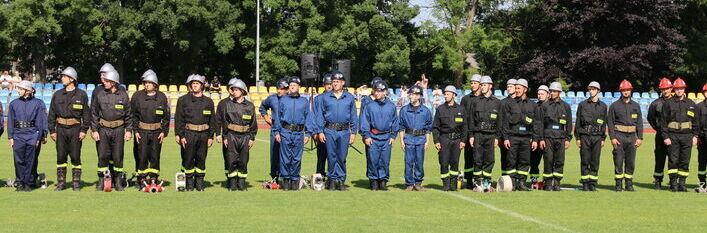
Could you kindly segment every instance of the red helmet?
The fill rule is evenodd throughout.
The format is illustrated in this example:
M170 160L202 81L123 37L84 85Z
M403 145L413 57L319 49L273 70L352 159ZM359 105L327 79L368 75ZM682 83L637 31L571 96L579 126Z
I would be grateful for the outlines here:
M707 83L703 86L702 91L704 91L702 92L707 91Z
M674 88L685 88L687 87L685 82L684 81L684 80L678 77L674 82L673 87Z
M673 86L670 80L666 77L665 77L663 78L662 78L659 85L659 89L663 89L672 88Z
M633 89L632 85L630 81L624 79L620 84L619 91L627 90L631 90Z

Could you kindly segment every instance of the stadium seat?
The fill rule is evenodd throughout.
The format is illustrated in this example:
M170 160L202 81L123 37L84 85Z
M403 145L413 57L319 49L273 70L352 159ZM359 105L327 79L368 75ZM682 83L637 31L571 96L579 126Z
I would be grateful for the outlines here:
M641 94L641 98L648 99L650 98L650 93L644 92L642 93Z
M127 89L127 86L124 84L120 84L118 85L124 89Z
M562 98L566 98L567 96L566 91L565 93L564 91L560 93L560 97Z
M615 92L614 91L613 96L615 99L621 98L621 93L619 92Z
M144 85L143 84L139 84L137 87L138 92L139 90L143 90L144 89Z
M697 93L697 99L701 99L699 100L705 99L705 95L704 97L703 93Z
M567 97L572 98L576 97L576 93L573 91L568 91L567 93Z
M44 86L40 83L35 83L34 88L35 86L35 90L39 90L43 89L42 87Z
M697 98L696 94L694 93L688 93L688 95L687 95L689 99L694 100Z
M168 90L170 92L178 92L178 86L176 85L169 85Z
M347 91L353 94L355 94L355 90L356 92L355 88L350 87L346 90L349 90Z
M132 84L128 85L128 91L137 91L137 86L135 84Z
M163 92L167 92L168 90L168 89L167 85L159 85L159 91Z
M584 99L589 95L585 95L585 93L580 91L581 92L576 92L575 95L576 93L576 97L578 100L582 100Z
M89 91L91 91L95 89L95 84L87 84L86 86L86 90Z
M654 92L655 93L651 93L650 96L651 99L655 99L659 98L659 94Z
M51 83L48 83L44 84L44 85L43 89L48 90L53 90L53 85Z
M273 94L277 92L277 88L274 86L270 86L272 87L268 87L268 93Z
M634 99L638 99L641 98L640 93L638 92L633 92L632 94L632 98Z
M227 92L228 90L227 91L227 86L226 85L222 85L220 86L221 92Z
M462 96L462 90L457 89L456 91L457 95L458 96Z
M500 90L494 90L494 94L496 97L500 97L503 96L503 92Z
M181 92L188 92L188 89L186 85L179 85L178 91Z
M9 90L5 89L1 89L3 90L0 90L0 99L4 98L2 97L6 97L10 94Z
M86 84L80 83L82 84L78 84L78 88L82 90L86 90Z
M468 89L463 91L463 95L467 95L471 93L472 91Z
M52 96L53 92L52 90L46 90L46 89L42 92L42 96Z
M57 90L64 88L64 85L60 83L59 83L55 85L54 89Z
M258 91L256 86L250 86L248 90L249 93L256 93Z

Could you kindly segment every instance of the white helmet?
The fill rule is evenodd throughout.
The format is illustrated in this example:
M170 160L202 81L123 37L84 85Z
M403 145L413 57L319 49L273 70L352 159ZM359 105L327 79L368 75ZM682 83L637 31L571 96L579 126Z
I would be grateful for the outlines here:
M104 63L106 64L102 65L99 71L99 73L106 73L112 71L116 71L114 67L109 63Z
M29 81L25 80L23 80L17 84L17 87L25 90L34 92L35 91L33 83Z
M111 72L107 72L106 74L103 78L114 82L120 84L120 77L117 71L109 71Z
M200 75L196 74L191 74L193 75L188 76L186 83L187 84L191 83L193 81L197 81L201 83L202 85L206 83L206 81L204 77Z
M61 75L65 75L70 77L75 80L77 79L77 73L75 69L71 67L67 67L62 71Z
M562 85L558 82L552 82L549 87L549 90L554 91L560 91L561 93L562 89Z
M141 77L143 82L151 82L155 84L159 84L158 81L157 75L156 74L153 70L149 69L146 72L145 71Z
M241 80L237 78L232 78L229 82L228 84L229 88L238 88L242 90L243 92L247 93L247 88L245 83Z

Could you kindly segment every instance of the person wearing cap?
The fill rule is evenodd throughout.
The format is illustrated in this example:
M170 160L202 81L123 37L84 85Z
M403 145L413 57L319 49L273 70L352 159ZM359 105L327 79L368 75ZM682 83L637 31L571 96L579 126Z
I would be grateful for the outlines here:
M208 148L212 146L214 133L217 129L214 108L214 103L212 99L204 95L204 90L205 78L197 74L192 74L187 79L186 83L190 92L178 98L175 115L175 142L180 145L182 157L181 170L185 173L186 179L185 187L187 191L204 191L204 180L206 173L206 160L208 152Z
M167 97L164 93L158 90L158 79L156 74L153 70L148 70L141 76L144 89L138 91L132 95L131 101L131 105L133 116L135 122L134 137L134 146L137 150L136 159L136 171L138 183L137 187L140 191L144 186L148 177L153 182L157 182L160 170L160 159L162 144L169 132L170 114L170 109Z
M550 99L542 104L540 108L542 112L543 118L542 118L544 127L542 139L539 143L540 149L544 149L544 157L543 155L544 167L543 178L545 183L544 190L549 191L551 187L553 191L560 191L560 183L564 175L565 150L569 148L572 137L572 120L571 107L559 97L562 92L562 85L558 82L552 82L549 88L550 92Z
M515 89L516 93L514 98L508 102L501 110L501 128L504 141L504 146L508 150L507 161L508 169L507 174L512 178L514 190L525 191L530 190L524 185L529 174L529 167L530 153L538 148L538 141L542 139L543 129L543 117L541 108L527 97L528 83L526 79L518 79Z
M435 147L439 152L440 174L443 184L442 191L456 191L459 173L459 158L461 151L466 145L466 141L468 130L468 125L465 121L465 111L464 107L456 103L454 99L456 96L456 88L450 85L444 88L445 99L445 103L437 108L436 113L433 119L432 131Z
M373 97L372 99L373 94L372 93L370 94L366 94L361 97L360 101L359 114L364 112L366 107L369 103L373 102ZM362 142L364 145L364 152L367 159L369 159L369 147L366 143L365 141L365 137L361 137ZM379 77L375 77L371 80L370 85L370 87L373 88L377 82L385 82ZM360 125L359 125L359 134L362 134ZM372 171L369 171L367 166L367 169L366 174L368 174ZM385 94L386 94L387 97L387 91ZM359 119L359 124L360 124L360 120Z
M254 104L246 99L247 91L247 86L243 81L237 78L233 78L228 83L229 97L225 98L219 102L217 109L216 120L217 128L215 132L218 142L223 144L227 151L225 159L226 169L228 173L227 178L227 189L230 191L247 191L247 186L246 181L248 174L249 151L253 147L258 128L255 116L255 109Z
M654 152L655 160L655 164L653 177L654 177L653 186L655 190L661 190L666 164L668 148L663 142L662 134L660 133L662 130L659 123L662 117L663 107L672 96L673 86L669 78L663 78L660 82L659 87L661 94L660 98L653 101L649 106L647 116L647 120L653 129L657 132L655 138L655 147Z
M293 76L288 79L289 89L288 94L282 97L278 104L277 111L273 114L274 118L273 129L276 139L280 144L280 174L283 179L283 183L280 187L285 191L290 190L299 191L301 163L304 145L308 143L312 134L314 127L309 119L312 115L309 100L299 94L301 80L298 76Z
M16 179L16 191L31 191L35 186L35 181L37 178L37 167L40 144L46 143L47 129L47 118L45 104L43 101L34 97L34 85L29 81L22 81L17 85L20 97L10 102L8 109L8 135L10 148L13 150Z
M279 102L282 97L287 94L289 85L286 77L281 79L276 82L277 92L278 93L272 94L263 100L259 108L260 115L264 119L266 123L272 127L273 123L271 115L277 112L277 107L279 106ZM271 130L270 135L270 177L279 183L280 155L280 143L275 140L275 132ZM267 111L270 110L270 113Z
M470 80L471 93L468 94L462 97L460 104L464 109L467 115L465 116L467 125L470 122L470 114L473 114L475 112L472 108L472 102L480 96L480 84L482 76L478 74L473 74ZM473 175L475 162L474 161L474 157L475 150L471 145L464 148L464 177L467 181L466 189L473 189ZM467 132L467 137L470 137L474 134L471 132ZM468 142L470 138L465 138L463 142Z
M421 99L423 92L422 86L413 86L408 89L408 96L411 102L400 109L400 129L401 147L405 154L405 175L406 191L413 191L411 190L422 191L426 190L421 186L424 176L424 154L428 147L429 133L431 132L433 117L430 109L422 105Z
M631 98L633 86L628 80L623 80L620 84L619 90L621 93L621 98L610 105L607 116L607 126L609 135L613 148L613 155L615 170L616 191L619 192L623 190L623 181L626 180L625 185L626 191L634 191L633 186L633 176L635 165L636 150L642 144L643 134L643 125L642 114L640 110L640 105Z
M123 161L124 155L124 142L129 141L132 137L133 125L132 110L128 95L124 88L119 87L120 81L119 74L115 71L110 71L102 78L103 88L98 92L93 94L94 102L91 102L91 113L92 117L91 122L92 138L99 143L98 148L98 170L99 181L97 187L97 191L103 191L103 180L104 172L109 170L109 165L112 163L114 173L113 178L116 191L124 191L124 181L122 178L124 173Z
M490 185L495 156L494 152L501 134L499 127L501 124L500 118L501 108L501 101L493 95L493 80L488 76L483 76L480 81L480 95L476 98L472 99L470 111L473 112L467 112L468 119L467 126L472 135L469 136L469 147L474 149L473 183L475 187L481 187Z
M71 157L72 175L72 189L79 192L82 171L81 152L82 141L85 137L87 131L90 126L91 118L87 95L85 91L77 88L77 73L73 67L66 67L61 74L61 82L65 87L53 93L48 114L48 129L51 139L56 142L57 160L57 178L56 191L60 191L67 188L66 179L68 166L67 157Z
M332 89L316 97L314 101L313 110L313 117L309 118L313 120L313 131L320 141L320 145L324 145L326 158L318 158L317 163L317 173L328 176L325 187L330 190L338 190L345 189L344 183L347 177L346 163L349 145L353 144L358 131L359 121L357 114L356 99L352 94L344 90L345 80L343 73L336 71L331 75L331 83ZM328 173L324 173L325 163L328 159Z
M316 145L317 160L315 173L320 174L324 177L327 177L326 170L326 162L328 154L325 142L327 140L324 138L320 138L318 132L312 136ZM319 98L320 95L325 94L330 91L332 91L332 81L333 73L327 73L323 76L322 80L324 92L319 95L313 96L312 112L317 116L322 113L316 113L316 105L317 107L324 98ZM316 116L309 119L311 120L315 120ZM327 189L329 183L327 180L326 185ZM322 129L316 129L317 132ZM337 71L336 73L341 73ZM343 73L341 76L343 77ZM319 126L315 124L315 126Z
M702 190L707 190L706 177L707 179L707 101L704 100L697 105L697 112L700 114L696 114L700 120L699 126L698 162L698 175L699 185ZM707 83L703 85L702 91L703 95L707 95Z
M397 136L399 126L399 118L395 104L390 101L387 97L387 93L388 85L383 80L373 85L374 95L373 93L374 100L368 104L360 115L360 131L368 150L367 167L367 174L372 190L388 191L387 185L390 175L389 168L391 156L392 145Z
M660 122L660 129L666 129L660 132L662 135L664 144L668 147L668 174L670 181L670 187L671 191L686 192L686 179L689 174L689 165L692 151L692 147L697 145L699 137L699 117L696 113L697 107L694 101L688 98L685 92L686 84L681 78L677 78L672 85L675 92L673 98L669 99L663 107L662 118Z
M515 79L509 79L506 84L506 88L507 96L501 100L501 109L504 109L507 104L511 101L515 99L517 80ZM508 175L509 168L507 163L508 159L507 158L508 150L503 143L499 143L500 158L501 166L501 175ZM503 134L499 140L499 142L504 142ZM549 90L548 93L549 95Z
M536 185L539 181L542 176L540 172L539 166L543 156L544 156L544 149L538 148L534 151L531 151L530 160L530 171L529 173L531 180L532 187L536 187ZM550 92L549 87L545 85L538 86L537 95L538 99L537 104L539 108L544 102L548 101L549 96Z
M604 142L606 138L606 129L607 105L600 100L598 96L601 90L600 83L592 81L588 86L590 95L588 99L581 102L578 106L576 114L576 125L574 131L576 138L576 145L580 148L581 168L580 173L584 191L596 191L596 187L598 180L598 175L601 151L604 146Z

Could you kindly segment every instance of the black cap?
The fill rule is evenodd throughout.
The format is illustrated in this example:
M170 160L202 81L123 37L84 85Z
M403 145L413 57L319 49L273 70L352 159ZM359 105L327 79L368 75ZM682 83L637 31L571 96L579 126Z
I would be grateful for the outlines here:
M299 84L301 83L301 79L297 76L292 76L288 78L288 83L294 83L292 82Z
M289 83L286 78L282 78L277 81L277 88L280 89L285 89L289 87Z

